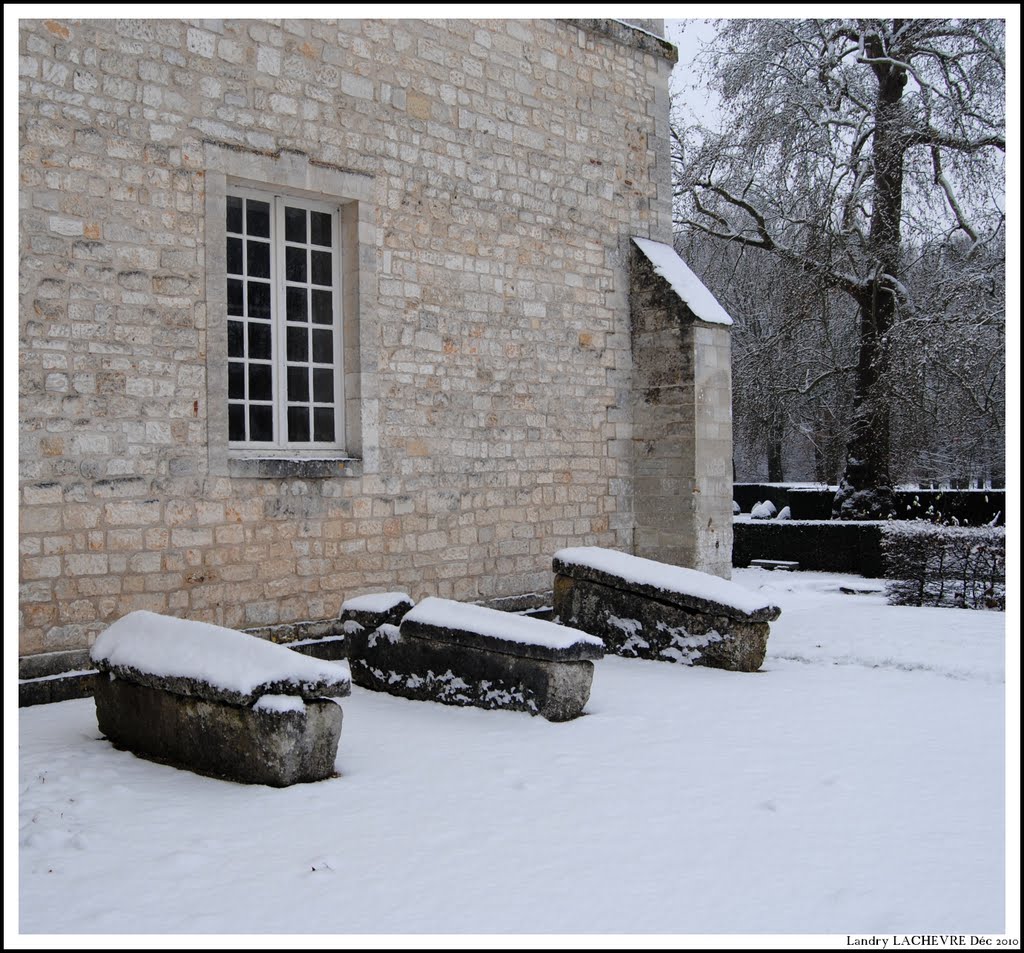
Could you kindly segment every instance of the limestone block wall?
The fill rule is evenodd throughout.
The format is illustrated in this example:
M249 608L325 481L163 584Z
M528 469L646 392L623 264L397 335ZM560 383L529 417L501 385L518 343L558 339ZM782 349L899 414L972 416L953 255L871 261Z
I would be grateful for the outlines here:
M84 648L110 622L133 609L148 609L240 628L335 617L343 598L375 588L474 600L550 587L550 555L561 546L592 544L629 549L633 543L632 356L627 298L629 235L671 239L667 80L675 52L653 36L615 21L38 20L20 20L20 654ZM222 285L211 277L224 248L223 188L234 181L341 201L343 241L358 244L345 263L345 402L350 407L349 460L338 465L238 463L224 446L225 322Z
M631 273L634 362L634 554L706 571L727 578L731 577L732 513L731 340L729 326L700 321L639 250L634 254Z

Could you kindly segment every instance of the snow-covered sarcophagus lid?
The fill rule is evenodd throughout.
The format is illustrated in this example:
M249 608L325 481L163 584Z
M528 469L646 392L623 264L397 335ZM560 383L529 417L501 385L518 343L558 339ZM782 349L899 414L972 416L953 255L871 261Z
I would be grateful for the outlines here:
M563 626L478 605L466 604L446 599L432 597L424 600L403 618L400 632L411 637L451 642L456 645L522 657L554 661L574 661L602 658L606 652L602 639Z
M491 709L500 708L537 713L554 722L578 717L587 702L593 677L593 660L605 654L601 639L549 623L494 609L430 597L403 616L400 627L382 624L350 655L353 677L358 685L408 698Z
M352 688L347 665L308 657L277 644L229 628L137 610L121 618L101 634L89 653L98 669L135 682L184 695L192 695L248 707L266 694L299 696L304 699L348 696Z
M705 612L728 615L752 621L772 621L780 616L781 610L757 595L728 580L700 571L668 564L601 547L576 547L557 551L553 559L553 569L557 573L595 581L620 588L629 588L658 600Z
M97 640L90 653L102 676L97 678L94 697L100 731L113 743L140 756L203 774L241 782L282 786L332 777L341 728L343 711L333 699L351 694L349 663L320 661L243 632L138 610L113 623Z
M559 550L553 558L555 616L561 623L601 637L612 652L628 657L638 657L755 672L763 663L770 622L778 618L781 609L739 586L713 575L599 547L578 547Z

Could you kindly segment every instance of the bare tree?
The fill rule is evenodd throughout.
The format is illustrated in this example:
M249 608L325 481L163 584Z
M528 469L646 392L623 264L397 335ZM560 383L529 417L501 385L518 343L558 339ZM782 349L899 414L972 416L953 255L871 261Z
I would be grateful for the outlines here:
M921 251L963 237L965 269L984 257L1002 226L1005 73L1003 20L943 20L921 19L752 20L723 22L705 61L724 111L720 129L675 128L678 224L713 239L762 250L789 264L819 286L849 296L857 310L857 358L846 467L834 505L834 515L863 518L887 515L891 508L893 328L927 315L907 281L910 247Z
M852 373L856 367L855 324L839 305L839 297L788 262L762 251L709 241L691 232L688 242L679 242L679 249L734 319L732 355L734 450L737 478L781 482L795 475L825 483L836 482L845 456L846 429L852 399Z

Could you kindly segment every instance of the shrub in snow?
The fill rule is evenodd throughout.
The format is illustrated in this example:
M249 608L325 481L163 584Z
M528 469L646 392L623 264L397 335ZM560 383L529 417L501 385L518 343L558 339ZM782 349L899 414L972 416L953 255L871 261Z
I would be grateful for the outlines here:
M756 519L770 519L776 515L777 509L770 499L756 504L751 511L751 518Z
M946 526L919 521L888 523L883 531L882 546L888 578L887 593L890 604L936 606L943 605L982 609L1005 609L1005 529L1000 527L966 527Z
M906 490L897 493L896 519L922 520L935 523L959 526L1001 525L1003 521L1001 511L1005 495L1004 491L948 490Z
M789 506L787 505L780 510L775 518L779 520L787 520L791 519L791 511Z

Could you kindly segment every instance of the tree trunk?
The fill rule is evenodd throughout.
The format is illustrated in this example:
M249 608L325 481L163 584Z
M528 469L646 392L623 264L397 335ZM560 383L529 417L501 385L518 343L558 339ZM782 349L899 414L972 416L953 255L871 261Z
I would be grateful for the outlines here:
M768 434L767 455L768 483L780 483L784 481L783 457L783 433L782 428L773 426Z
M833 518L856 519L886 518L891 514L894 500L890 472L890 405L884 390L889 362L887 335L896 312L896 299L891 280L900 278L901 225L904 147L900 131L900 101L907 77L904 68L886 63L872 65L879 83L875 108L873 204L869 241L875 260L875 277L868 291L859 297L859 358L854 399L854 412L845 471L833 504ZM883 57L886 52L869 42L867 52L870 57Z

